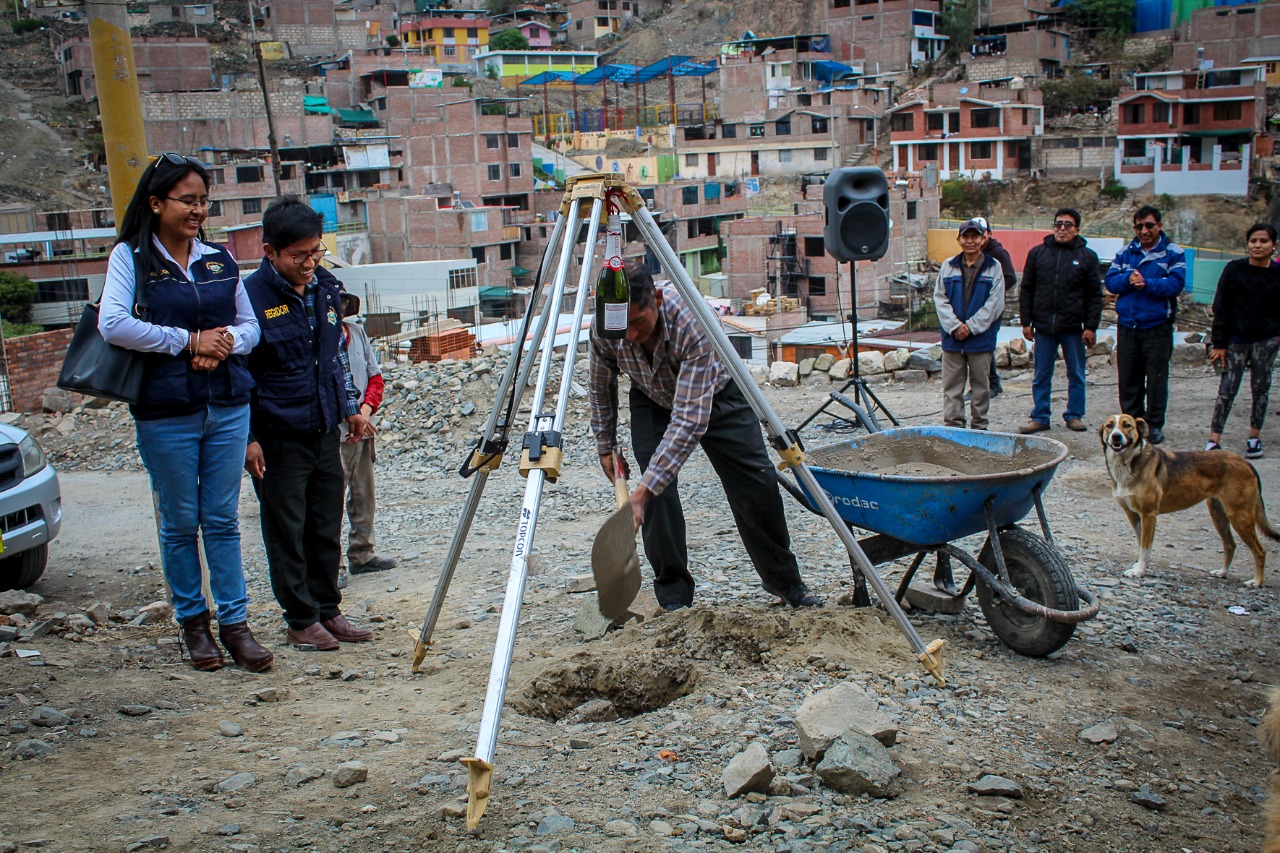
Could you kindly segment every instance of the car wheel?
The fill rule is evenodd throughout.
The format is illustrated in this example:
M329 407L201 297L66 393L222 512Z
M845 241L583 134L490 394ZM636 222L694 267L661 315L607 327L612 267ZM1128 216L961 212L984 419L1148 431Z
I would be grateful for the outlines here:
M0 558L0 590L23 589L37 581L42 575L46 567L48 552L46 543L6 558Z

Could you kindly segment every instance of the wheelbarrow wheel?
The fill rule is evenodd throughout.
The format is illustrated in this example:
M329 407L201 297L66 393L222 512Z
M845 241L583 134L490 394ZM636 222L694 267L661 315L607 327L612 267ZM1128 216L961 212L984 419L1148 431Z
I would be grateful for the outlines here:
M1058 550L1038 535L1015 527L1000 532L1000 542L1011 585L1024 598L1053 609L1071 611L1078 609L1079 601L1077 590L1068 565ZM1004 599L985 583L978 582L977 589L979 604L991 629L1008 647L1025 656L1042 657L1062 648L1074 633L1075 624L1057 622L1026 612ZM988 541L979 556L979 561L994 574L998 575L994 554Z

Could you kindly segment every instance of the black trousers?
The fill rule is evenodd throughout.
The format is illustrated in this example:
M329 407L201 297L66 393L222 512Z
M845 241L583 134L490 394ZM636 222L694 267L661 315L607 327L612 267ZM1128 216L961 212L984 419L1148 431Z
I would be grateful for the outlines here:
M284 619L295 631L338 615L341 595L337 585L344 492L344 479L339 450L339 431L309 436L255 435L263 449L265 469L263 478L253 482L260 503L262 536L268 560L273 593L284 610Z
M1133 329L1122 326L1118 327L1117 351L1119 403L1122 413L1145 420L1149 427L1163 429L1167 404L1169 368L1173 343L1173 327L1171 323L1149 329Z
M732 381L714 397L709 427L700 442L721 482L739 534L757 573L771 587L785 589L801 582L796 559L790 548L790 539L774 469L763 441L760 424L739 388ZM660 604L691 605L695 583L689 571L685 523L676 480L647 502L642 532L645 554L655 573L655 595ZM629 397L634 454L645 471L671 420L671 411L661 407L633 387Z

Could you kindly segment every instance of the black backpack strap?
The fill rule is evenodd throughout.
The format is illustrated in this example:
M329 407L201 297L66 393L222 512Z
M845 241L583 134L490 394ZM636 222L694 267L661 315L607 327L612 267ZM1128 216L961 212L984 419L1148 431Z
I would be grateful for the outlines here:
M141 253L137 247L133 247L134 257L134 274L135 278L134 297L134 316L142 320L149 312L149 300L147 296L147 290L149 286L149 281L144 280L142 274Z

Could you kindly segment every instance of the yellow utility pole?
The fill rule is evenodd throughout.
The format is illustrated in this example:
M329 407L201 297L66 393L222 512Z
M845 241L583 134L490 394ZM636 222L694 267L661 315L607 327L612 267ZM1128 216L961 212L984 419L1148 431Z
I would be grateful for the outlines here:
M89 0L85 3L107 164L110 192L117 230L122 222L127 205L148 162L148 153L126 4L118 2L95 2Z

